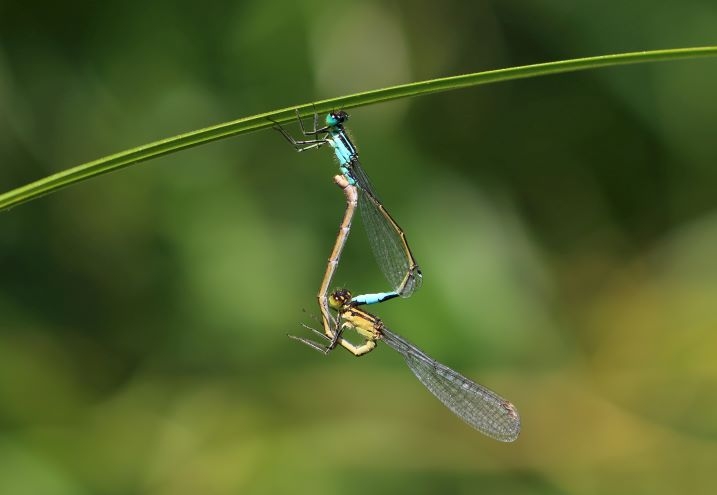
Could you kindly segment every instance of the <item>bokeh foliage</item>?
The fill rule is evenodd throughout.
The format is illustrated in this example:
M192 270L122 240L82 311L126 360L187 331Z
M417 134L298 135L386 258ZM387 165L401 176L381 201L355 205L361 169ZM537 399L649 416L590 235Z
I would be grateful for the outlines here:
M717 362L717 260L717 151L714 144L716 64L707 59L553 76L358 109L352 113L351 129L380 195L406 230L425 275L424 287L409 300L388 303L375 310L389 325L437 358L509 397L521 410L525 430L516 444L502 446L471 431L429 395L385 346L359 360L338 352L325 359L285 338L314 312L314 296L343 209L343 198L329 179L336 169L328 151L296 155L271 131L196 148L78 185L0 215L0 493L475 493L709 493L717 490ZM604 53L713 44L717 5L700 0L669 5L542 2L371 2L329 8L326 4L252 1L230 3L118 2L30 5L10 2L0 6L0 190L4 191L78 163L177 133L288 105L420 79ZM357 222L336 282L359 291L384 288Z

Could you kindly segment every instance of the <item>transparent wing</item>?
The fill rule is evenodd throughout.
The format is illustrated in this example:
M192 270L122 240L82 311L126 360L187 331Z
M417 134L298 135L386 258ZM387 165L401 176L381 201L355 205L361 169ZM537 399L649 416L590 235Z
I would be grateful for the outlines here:
M372 196L378 203L381 203L380 199L376 193L372 183L363 168L357 156L354 156L350 163L347 166L353 178L357 183L360 189Z
M405 234L388 212L377 197L369 179L356 158L351 163L351 172L361 191L359 206L363 222L373 253L382 272L394 290L402 297L408 297L421 285L422 275L405 238Z
M444 365L434 360L412 344L384 327L381 331L385 342L404 357L408 366L421 383L449 409L467 423L484 434L499 441L512 442L518 437L520 430L520 418L515 406L492 391L476 383Z

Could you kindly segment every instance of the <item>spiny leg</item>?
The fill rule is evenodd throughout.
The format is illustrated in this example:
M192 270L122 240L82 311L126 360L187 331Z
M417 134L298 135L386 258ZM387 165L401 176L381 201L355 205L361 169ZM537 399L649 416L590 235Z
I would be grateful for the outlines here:
M314 105L313 126L313 130L307 132L303 123L303 119L301 118L299 110L295 109L296 116L302 133L305 136L312 136L316 137L320 134L328 132L328 125L321 128L318 127L319 123L319 116Z
M337 341L343 347L357 357L364 355L373 350L376 346L376 341L372 339L366 339L362 345L355 345L343 337L339 337ZM292 335L287 336L302 343L324 354L328 354L333 348L332 346L323 345L309 339ZM337 337L334 335L327 335L307 325L302 324L303 327L311 331L320 337L331 342ZM345 328L353 328L350 324L344 323L341 331Z
M289 334L288 337L304 344L324 354L328 354L332 349L330 346L324 345L306 338L296 336ZM331 341L333 337L330 337L319 331L307 325L302 323L302 327L309 330L325 340Z
M324 145L328 144L331 142L323 137L323 139L303 140L297 140L287 132L283 126L274 120L271 120L274 124L273 128L279 132L298 152L300 152L311 149L317 149Z
M362 356L373 350L376 346L376 341L369 339L365 340L364 344L357 346L353 344L344 338L339 338L339 344L353 354L358 357Z

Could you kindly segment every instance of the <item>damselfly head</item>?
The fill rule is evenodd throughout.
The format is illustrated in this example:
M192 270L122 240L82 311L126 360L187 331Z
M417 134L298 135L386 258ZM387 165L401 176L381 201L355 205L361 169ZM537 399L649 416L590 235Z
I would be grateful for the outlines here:
M341 308L350 303L352 298L350 291L346 289L337 289L328 297L329 306L333 309L337 311L341 310Z
M326 125L332 127L337 126L343 124L347 119L348 121L349 116L346 112L342 110L334 111L329 113L326 117Z

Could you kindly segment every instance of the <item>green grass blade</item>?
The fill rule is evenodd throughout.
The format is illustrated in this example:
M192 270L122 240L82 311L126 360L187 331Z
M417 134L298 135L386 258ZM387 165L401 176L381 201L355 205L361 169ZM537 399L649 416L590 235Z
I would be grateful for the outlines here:
M0 195L0 210L5 210L81 181L150 159L216 140L267 128L272 125L270 119L280 122L286 122L295 118L294 111L297 107L302 115L313 114L314 108L320 112L340 107L346 109L414 96L423 95L485 84L539 76L622 65L710 56L717 56L717 46L636 52L600 56L537 64L436 79L402 85L309 103L256 115L193 131L130 149L70 168Z

